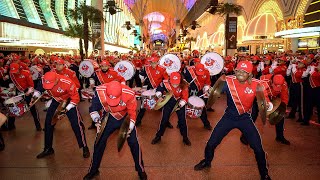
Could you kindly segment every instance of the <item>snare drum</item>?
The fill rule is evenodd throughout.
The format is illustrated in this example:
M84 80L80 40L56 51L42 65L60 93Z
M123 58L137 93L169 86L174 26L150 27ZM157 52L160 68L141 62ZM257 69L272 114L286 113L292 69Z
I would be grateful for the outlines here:
M147 109L145 110L150 110L154 109L155 106L157 101L156 100L155 90L149 90L142 92L142 102L143 108Z
M4 104L7 109L8 109L10 117L11 116L20 116L22 115L29 110L29 108L22 96L16 96L11 98L10 98L5 101Z
M194 96L192 96L188 98L188 102L186 111L187 115L191 118L199 118L201 116L203 108L205 107L205 103L200 97Z

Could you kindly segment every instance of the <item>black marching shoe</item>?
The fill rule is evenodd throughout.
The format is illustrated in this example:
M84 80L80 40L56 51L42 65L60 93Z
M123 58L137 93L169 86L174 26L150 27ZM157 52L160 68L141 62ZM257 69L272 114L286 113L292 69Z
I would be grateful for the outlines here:
M247 140L244 136L245 135L241 135L240 140L242 144L247 145L249 144Z
M141 180L147 180L148 179L147 176L146 172L138 172L139 178Z
M191 143L188 137L184 138L183 139L183 143L188 146L191 146Z
M36 131L42 131L43 129L42 130L41 126L37 126L36 129Z
M210 125L205 125L204 128L208 130L212 130L212 126L209 124Z
M1 132L0 133L0 151L3 151L5 147L4 139L3 138Z
M46 148L48 149L44 149L44 151L37 155L37 159L40 159L50 155L54 154L54 152L53 148Z
M268 175L264 175L266 176L263 176L262 175L261 180L271 180L270 176Z
M161 137L160 136L156 136L152 141L151 144L156 144L160 142L161 141Z
M90 156L89 148L86 146L87 147L83 147L83 158L89 158Z
M276 141L286 145L290 145L290 140L289 142L286 138L285 140L285 137L278 137L277 136Z
M204 158L203 160L201 160L198 164L194 166L194 170L197 171L198 171L202 170L206 168L210 168L211 166L211 164L206 163Z
M171 129L173 129L173 128L172 124L168 121L167 125L166 126Z
M97 171L94 173L89 172L83 179L84 180L90 180L94 178L94 177L99 175L99 171Z

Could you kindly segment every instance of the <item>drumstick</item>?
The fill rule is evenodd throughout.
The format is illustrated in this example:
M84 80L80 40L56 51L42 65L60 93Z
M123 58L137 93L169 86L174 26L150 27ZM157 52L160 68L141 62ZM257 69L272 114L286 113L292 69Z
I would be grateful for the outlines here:
M190 84L196 80L198 78L196 77L188 84Z

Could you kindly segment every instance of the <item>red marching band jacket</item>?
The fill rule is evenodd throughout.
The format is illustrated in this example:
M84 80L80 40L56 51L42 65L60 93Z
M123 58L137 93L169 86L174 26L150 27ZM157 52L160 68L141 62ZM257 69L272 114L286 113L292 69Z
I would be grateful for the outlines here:
M268 95L271 99L279 97L283 103L284 102L287 106L289 99L289 93L287 84L285 81L284 83L281 87L281 91L276 91L272 88L271 81L271 80L273 76L270 74L268 75L264 75L260 77L261 83L264 87L265 90L267 91Z
M77 92L77 88L74 82L69 78L62 75L57 74L58 83L51 89L46 91L48 92L47 93L58 102L60 102L68 100L70 97L70 103L74 105L77 105L80 101L79 93ZM43 82L43 77L42 80Z
M120 102L118 106L112 107L109 106L106 100L106 95L107 97L106 91L106 87L103 83L103 85L101 85L96 88L97 94L102 105L105 111L110 113L112 116L118 120L122 119L128 112L128 114L130 118L130 122L131 121L135 123L136 119L136 115L137 101L135 96L135 92L131 90L128 86L121 84L122 88L122 93ZM94 113L98 113L96 111L90 113L90 114Z
M77 77L76 78L76 73L73 71L67 68L65 68L61 71L60 72L58 71L54 68L53 70L52 68L52 71L57 73L58 74L63 75L71 80L75 83L76 87L76 88L80 88L80 83Z
M165 68L159 65L154 69L151 65L147 65L146 67L145 65L145 70L148 77L153 88L157 88L159 86L163 79L168 79L168 74L167 76L166 70Z
M310 72L310 74L309 78L310 84L312 88L315 88L320 86L320 73L317 68L318 66L318 64L313 65L315 66L315 67L314 71Z
M283 64L278 66L274 69L273 73L274 75L279 74L280 74L284 77L286 77L286 74L287 68L286 64Z
M210 78L210 73L206 68L204 74L205 75L201 75L197 76L195 71L196 71L194 66L190 66L186 68L188 69L188 70L192 78L192 79L196 78L193 82L195 83L198 89L198 91L202 90L202 88L206 85L210 86L211 83Z
M16 87L20 92L24 92L27 88L32 87L34 87L34 83L32 79L32 77L29 71L25 70L21 70L19 74L11 73L9 73L11 80L12 80Z
M175 88L172 86L171 85L168 80L164 80L163 83L164 85L167 90L172 92L173 93L173 97L177 100L181 99L181 100L185 101L186 104L188 101L189 94L188 93L188 88L182 89L178 86L179 87Z
M120 82L121 83L125 83L125 79L121 76L115 71L112 69L108 69L107 73L103 73L100 69L96 71L95 72L97 77L101 84L109 83L110 82L114 80L116 80Z
M142 69L143 65L143 61L140 59L133 59L132 62L137 70L138 70Z
M291 76L292 78L292 82L294 83L298 83L303 82L302 77L303 73L307 70L304 68L294 68L293 67Z
M236 78L236 76L230 75L231 76L226 76L226 82L231 94L234 105L235 105L239 115L241 115L248 112L251 112L251 107L252 109L253 102L256 96L256 89L259 83L261 82L258 80L253 78L251 83L249 84L248 80L243 84L240 83ZM266 99L267 102L271 102L270 101L268 97L267 91L264 91L264 95Z

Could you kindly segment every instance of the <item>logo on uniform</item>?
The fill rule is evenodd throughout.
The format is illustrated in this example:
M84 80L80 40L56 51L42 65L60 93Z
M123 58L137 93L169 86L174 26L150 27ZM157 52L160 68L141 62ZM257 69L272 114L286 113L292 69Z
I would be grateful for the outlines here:
M61 93L65 91L63 89L59 87L57 90L58 93Z
M242 63L241 66L243 68L247 68L247 65L244 63Z
M175 76L174 75L173 80L178 80L178 78L179 77Z
M156 74L160 74L160 71L157 70L155 73Z
M113 78L113 76L109 74L108 77L109 78L111 78L109 79Z
M247 86L244 92L247 94L253 94L254 93L252 89L248 87Z
M19 78L25 78L25 76L24 75L20 75Z

